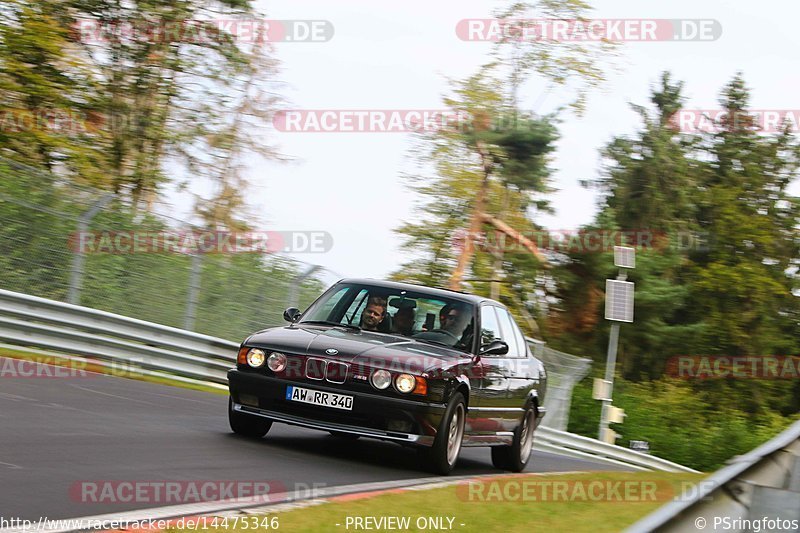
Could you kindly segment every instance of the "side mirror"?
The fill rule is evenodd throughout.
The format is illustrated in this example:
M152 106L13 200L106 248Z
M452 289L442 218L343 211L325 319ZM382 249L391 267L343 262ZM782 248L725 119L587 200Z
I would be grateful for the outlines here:
M293 307L289 307L284 311L283 316L284 320L288 322L293 323L300 318L301 314L300 309Z
M507 354L509 350L509 346L505 341L499 340L493 340L488 344L482 345L480 350L480 354L485 355L503 355Z

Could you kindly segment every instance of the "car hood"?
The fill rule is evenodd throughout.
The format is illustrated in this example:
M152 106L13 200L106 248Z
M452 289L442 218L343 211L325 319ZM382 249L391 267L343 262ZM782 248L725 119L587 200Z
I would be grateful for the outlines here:
M246 345L281 351L290 354L312 356L362 365L372 368L385 368L414 373L428 372L461 364L472 359L471 355L447 347L428 344L407 337L362 331L349 330L344 328L312 325L305 326L301 323L293 326L269 329L253 335L246 340ZM329 350L337 350L335 354Z

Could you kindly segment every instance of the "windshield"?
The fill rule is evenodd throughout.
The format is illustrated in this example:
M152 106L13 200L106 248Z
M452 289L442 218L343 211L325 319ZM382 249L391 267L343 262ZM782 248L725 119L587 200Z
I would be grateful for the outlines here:
M318 299L301 318L300 323L331 323L358 327L365 331L405 336L427 342L444 345L463 351L470 351L473 341L475 306L465 301L426 294L424 290L406 290L360 284L337 284Z

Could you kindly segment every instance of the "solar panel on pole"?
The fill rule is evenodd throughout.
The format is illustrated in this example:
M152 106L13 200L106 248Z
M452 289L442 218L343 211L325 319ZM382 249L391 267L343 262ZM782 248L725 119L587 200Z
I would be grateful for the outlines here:
M613 280L606 280L606 294L605 317L608 320L624 322L633 322L634 292L634 283L632 282Z
M616 267L634 269L635 267L635 248L619 246L614 246L614 263Z

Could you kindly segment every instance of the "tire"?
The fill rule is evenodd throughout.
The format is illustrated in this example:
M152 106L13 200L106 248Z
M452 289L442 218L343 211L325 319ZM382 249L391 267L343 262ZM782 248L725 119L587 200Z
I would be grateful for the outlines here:
M535 409L529 405L526 410L523 416L522 421L514 432L514 437L510 446L495 446L491 448L492 463L496 468L516 472L520 472L525 469L529 461L531 453L533 441L536 416Z
M448 475L456 464L461 447L466 419L466 404L462 393L455 393L451 399L440 424L432 447L419 448L420 462L424 469L435 474Z
M335 431L329 431L330 435L345 441L354 441L359 439L360 435L345 432Z
M229 396L228 415L230 428L235 433L246 437L258 439L266 435L272 425L272 421L255 415L249 415L234 411L232 399Z

